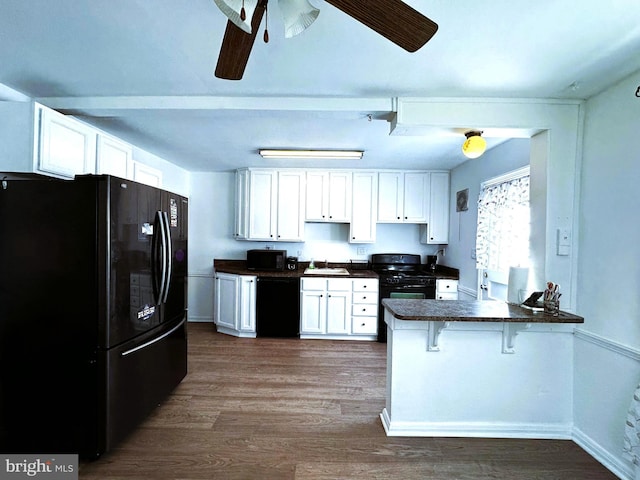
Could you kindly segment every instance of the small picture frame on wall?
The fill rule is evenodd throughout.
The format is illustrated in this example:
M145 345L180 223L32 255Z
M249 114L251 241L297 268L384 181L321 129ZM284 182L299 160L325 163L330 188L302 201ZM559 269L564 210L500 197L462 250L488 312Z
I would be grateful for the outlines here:
M462 190L458 191L456 195L456 211L459 212L468 210L468 204L469 188Z

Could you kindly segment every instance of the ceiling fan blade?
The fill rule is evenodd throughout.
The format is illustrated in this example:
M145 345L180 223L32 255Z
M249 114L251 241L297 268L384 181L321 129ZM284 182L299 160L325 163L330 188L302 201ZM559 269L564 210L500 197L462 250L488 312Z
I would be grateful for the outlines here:
M247 33L233 23L229 20L227 24L215 71L215 76L222 79L235 80L240 80L243 75L263 16L266 8L266 0L261 0L256 7L253 13L251 24L252 33Z
M409 52L415 52L431 39L438 29L438 25L427 17L400 0L326 0L326 2L334 6Z

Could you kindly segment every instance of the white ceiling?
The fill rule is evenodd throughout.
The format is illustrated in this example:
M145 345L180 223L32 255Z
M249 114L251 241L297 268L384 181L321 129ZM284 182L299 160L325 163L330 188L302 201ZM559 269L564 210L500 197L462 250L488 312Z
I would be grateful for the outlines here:
M227 20L211 0L54 0L2 0L0 19L0 83L63 111L78 114L84 119L190 171L228 170L239 166L278 165L261 160L256 150L263 147L312 148L352 148L366 150L364 159L348 166L374 168L451 168L465 160L460 151L464 128L482 128L482 125L461 125L458 132L436 129L418 136L389 135L395 97L449 97L588 98L640 68L640 0L541 0L532 2L520 0L406 0L409 4L440 25L435 37L416 53L408 53L321 0L310 1L322 11L316 22L299 36L285 40L276 1L270 2L269 21L270 43L264 45L259 34L242 81L226 81L212 76ZM505 138L489 139L492 146Z

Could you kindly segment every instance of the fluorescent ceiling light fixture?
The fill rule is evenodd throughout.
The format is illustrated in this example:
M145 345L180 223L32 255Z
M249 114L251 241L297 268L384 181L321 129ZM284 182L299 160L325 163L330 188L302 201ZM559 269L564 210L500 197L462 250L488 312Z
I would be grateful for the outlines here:
M260 149L259 152L263 158L276 158L287 159L291 158L304 159L340 159L344 160L349 159L361 159L363 155L363 151L353 150L302 150L280 149Z

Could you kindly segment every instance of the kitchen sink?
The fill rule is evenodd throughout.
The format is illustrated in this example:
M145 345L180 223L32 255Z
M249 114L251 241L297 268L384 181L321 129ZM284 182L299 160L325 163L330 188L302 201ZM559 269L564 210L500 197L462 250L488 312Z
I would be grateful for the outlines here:
M345 268L316 268L312 269L306 268L303 274L320 275L350 275L349 271Z

